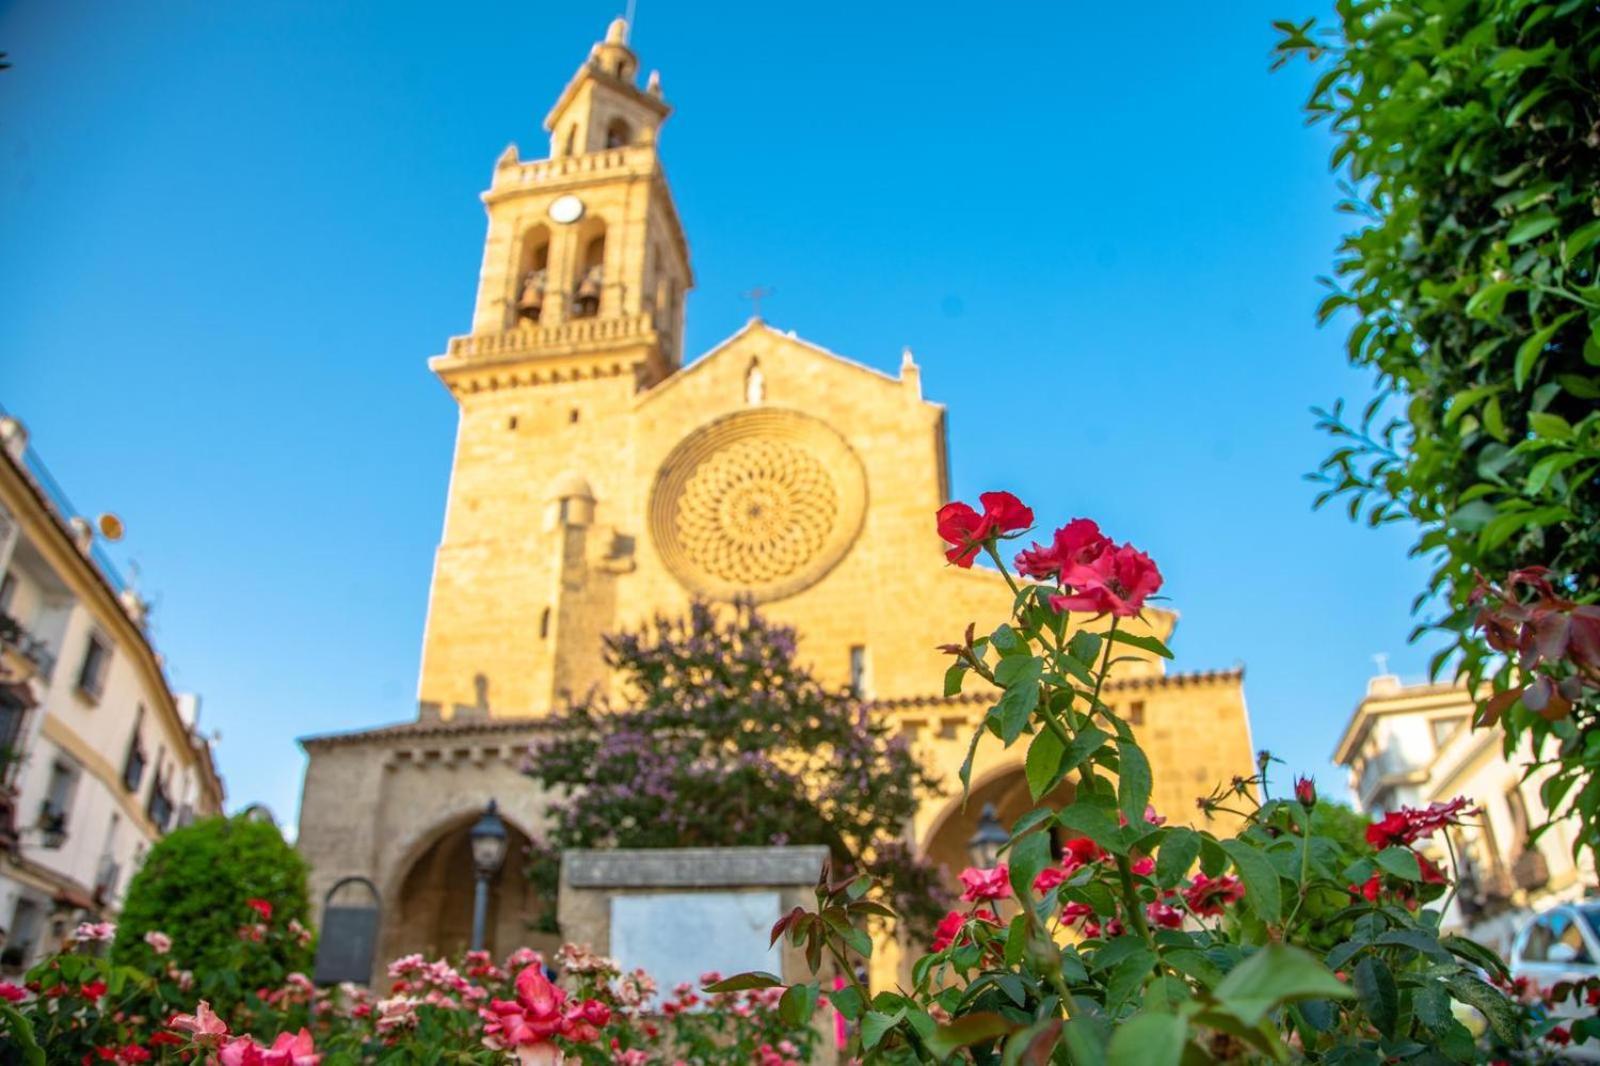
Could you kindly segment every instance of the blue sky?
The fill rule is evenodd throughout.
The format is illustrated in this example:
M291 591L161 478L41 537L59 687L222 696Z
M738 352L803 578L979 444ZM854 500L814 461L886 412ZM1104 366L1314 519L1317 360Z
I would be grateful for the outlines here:
M1328 450L1306 409L1368 387L1342 360L1341 331L1314 327L1317 283L1349 218L1335 214L1327 132L1302 126L1305 68L1269 74L1270 20L1311 10L1304 0L1212 5L692 4L642 0L632 41L676 108L662 143L699 277L689 305L689 351L702 352L743 324L750 286L776 288L763 310L774 325L887 371L912 346L930 399L948 403L955 494L1009 487L1052 523L1087 514L1158 559L1182 618L1174 644L1183 670L1244 664L1256 742L1343 791L1327 758L1381 651L1406 676L1425 670L1426 651L1407 646L1410 600L1423 582L1404 527L1375 532L1310 508L1313 491L1300 477ZM424 361L468 327L484 228L479 194L507 141L543 153L542 115L618 7L610 3L52 4L0 4L0 45L14 64L0 82L0 402L23 417L51 470L85 510L117 510L130 530L114 557L137 564L175 685L202 693L234 806L257 800L292 818L303 768L295 737L412 717L421 630L450 461L455 410Z

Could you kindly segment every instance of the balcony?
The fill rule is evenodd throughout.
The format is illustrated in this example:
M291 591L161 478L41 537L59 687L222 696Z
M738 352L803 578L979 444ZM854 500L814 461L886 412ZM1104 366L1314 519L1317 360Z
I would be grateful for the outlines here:
M0 612L0 648L11 658L21 661L11 665L18 666L24 675L35 672L47 680L53 672L55 661L54 654L47 642L31 633L14 618Z
M491 194L559 182L573 182L591 178L610 177L616 173L631 168L645 173L654 168L656 161L654 148L646 144L613 148L591 153L525 162L506 160L497 168L493 178Z

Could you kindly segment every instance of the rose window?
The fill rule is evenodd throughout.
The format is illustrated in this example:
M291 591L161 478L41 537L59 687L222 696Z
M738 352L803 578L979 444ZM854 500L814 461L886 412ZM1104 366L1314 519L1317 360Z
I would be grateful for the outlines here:
M819 578L838 561L858 531L864 509L864 485L859 462L844 441L823 423L795 412L767 409L730 416L692 434L672 452L658 477L652 501L653 532L669 568L695 592L717 598L741 594L769 600L794 593Z

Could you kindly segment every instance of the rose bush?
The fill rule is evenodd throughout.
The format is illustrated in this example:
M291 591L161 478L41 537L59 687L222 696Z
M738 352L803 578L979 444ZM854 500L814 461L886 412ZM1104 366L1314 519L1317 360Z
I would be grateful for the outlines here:
M291 973L281 984L230 994L223 982L207 982L221 997L201 996L196 978L169 962L184 933L151 932L154 962L139 968L105 957L102 945L117 934L113 925L82 925L73 949L49 958L29 972L23 985L0 982L0 1065L198 1063L226 1066L338 1066L357 1063L570 1063L657 1066L679 1063L797 1066L811 1058L816 1031L784 1021L778 1010L779 992L758 989L704 995L685 983L660 996L647 973L623 973L613 961L569 944L549 961L524 948L497 962L485 952L471 952L454 962L413 955L393 961L374 990L349 985L319 989L303 973ZM239 909L240 943L246 951L270 951L269 938L255 939L253 925L274 923L272 900L253 899Z
M1133 730L1099 698L1120 646L1170 658L1161 641L1120 627L1160 589L1161 574L1149 557L1079 518L1017 555L1018 581L1000 553L1001 542L1026 530L1033 513L1008 493L987 493L980 510L952 503L937 516L953 565L969 566L983 553L997 566L1014 593L1010 617L991 631L949 646L948 693L982 682L996 694L960 775L965 785L978 743L1026 746L1025 775L1035 801L1071 778L1075 799L1063 808L1040 806L1016 820L998 866L961 873L963 905L949 912L903 987L871 993L842 962L878 909L864 875L819 883L815 910L795 909L772 932L803 948L819 978L784 988L780 1006L797 1022L822 998L828 958L851 983L830 1000L851 1026L848 1051L868 1063L1100 1063L1175 1066L1179 1063L1307 1060L1339 1063L1545 1061L1600 1033L1595 1017L1568 1028L1511 994L1505 966L1491 950L1438 928L1456 873L1446 828L1476 816L1468 799L1393 812L1354 835L1319 810L1314 782L1302 777L1282 798L1271 795L1266 752L1252 776L1236 778L1197 800L1206 822L1224 818L1238 829L1229 835L1172 823L1151 807L1151 768ZM746 974L710 988L781 987L771 974ZM1548 991L1551 1002L1578 995L1600 1000L1600 982Z

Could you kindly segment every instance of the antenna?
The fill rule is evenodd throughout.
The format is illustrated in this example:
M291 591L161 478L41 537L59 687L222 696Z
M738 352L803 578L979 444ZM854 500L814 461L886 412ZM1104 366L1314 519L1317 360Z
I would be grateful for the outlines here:
M1385 676L1389 675L1388 658L1388 653L1376 653L1372 657L1377 667L1379 676Z
M636 13L636 0L627 0L626 8L624 17L628 26L629 34L630 38L632 35Z

